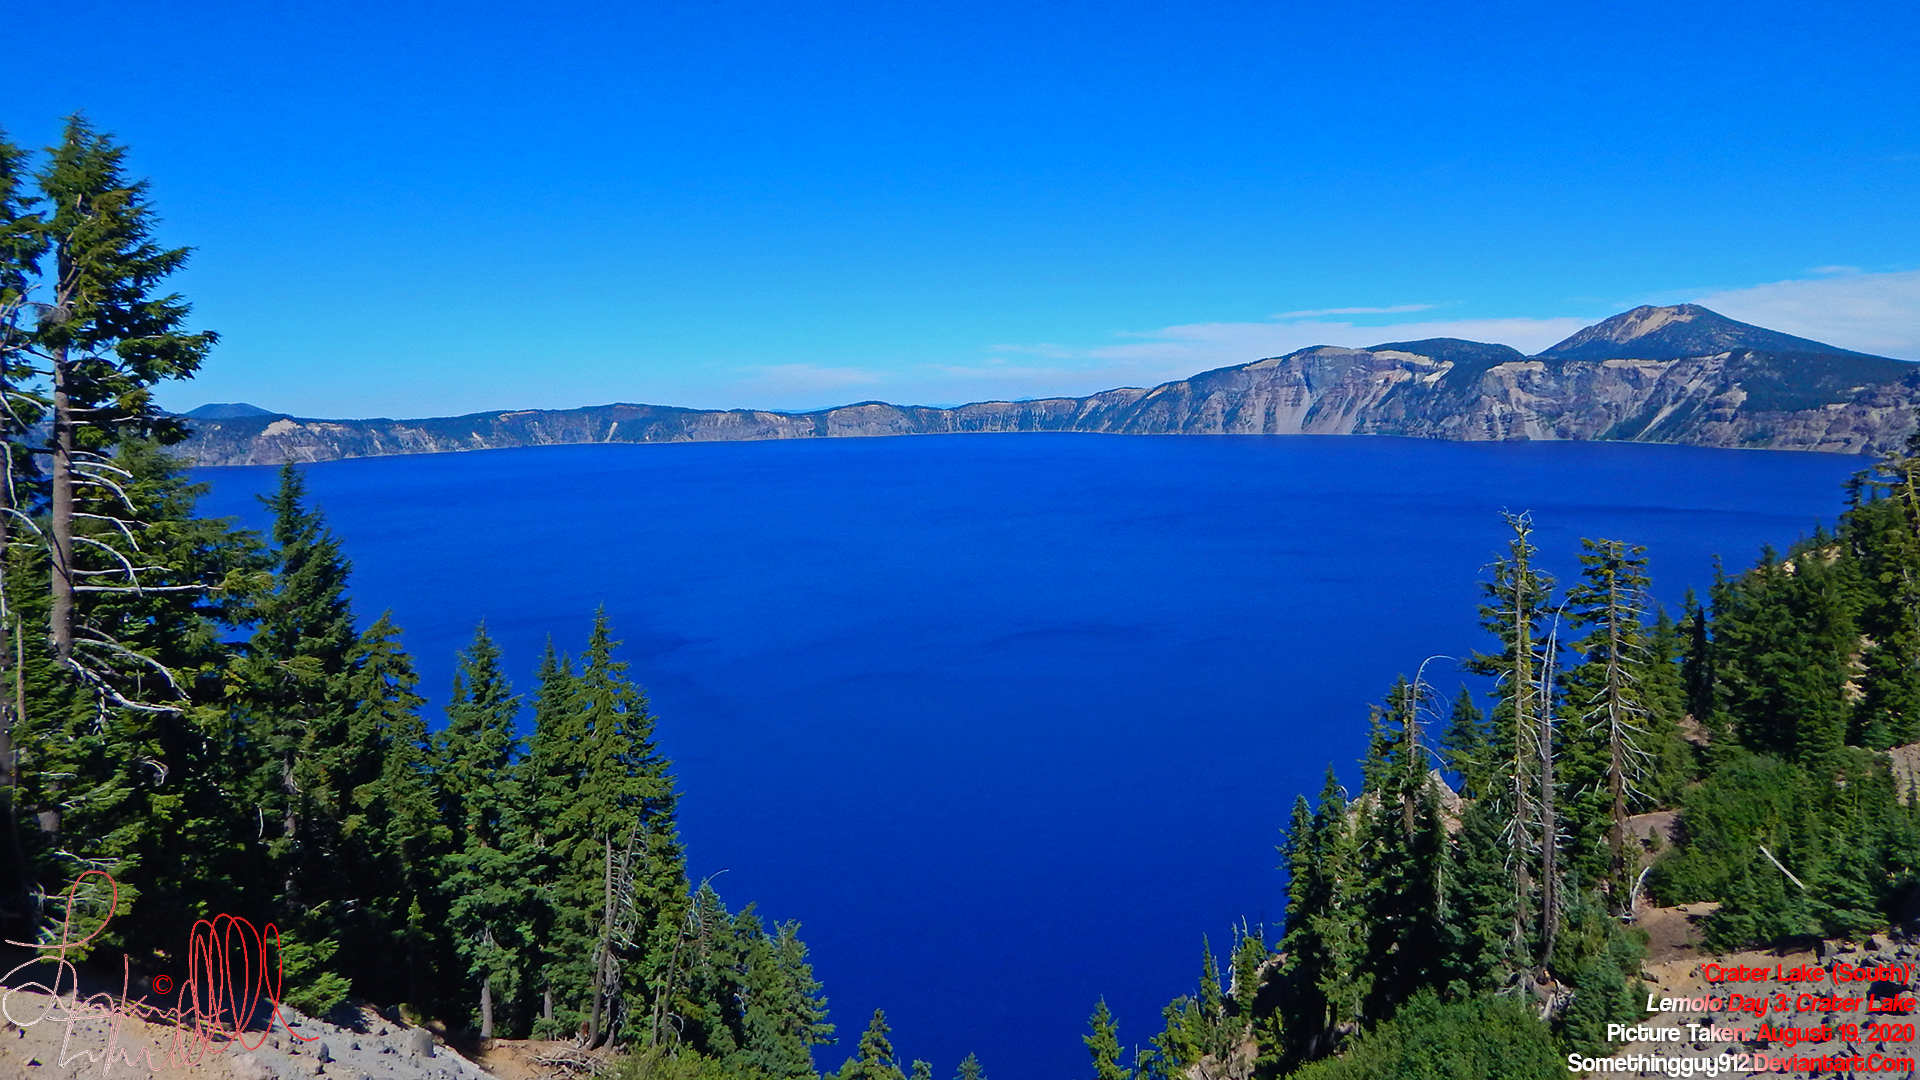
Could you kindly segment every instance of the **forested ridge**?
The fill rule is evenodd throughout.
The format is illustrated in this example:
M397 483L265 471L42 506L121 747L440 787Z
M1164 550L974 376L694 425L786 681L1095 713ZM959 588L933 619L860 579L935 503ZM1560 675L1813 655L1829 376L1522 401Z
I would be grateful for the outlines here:
M813 1051L836 1038L798 926L727 906L710 881L691 882L675 824L678 793L644 692L629 676L604 612L577 652L548 646L532 687L514 688L483 625L463 652L445 716L429 718L397 625L353 610L348 562L293 465L282 468L267 536L201 517L177 447L187 430L151 402L156 382L192 377L217 341L163 285L188 253L159 245L147 186L127 177L123 148L76 116L60 144L38 158L0 139L0 546L0 797L6 805L0 928L20 942L106 925L90 956L149 976L177 969L192 925L225 912L278 928L288 1004L319 1013L355 997L489 1035L555 1037L618 1050L634 1076L816 1077ZM1564 588L1541 571L1526 514L1484 582L1484 649L1465 664L1493 690L1441 698L1438 658L1385 690L1354 791L1330 767L1319 797L1295 802L1277 854L1288 885L1286 922L1203 941L1198 986L1166 1007L1158 1033L1135 1049L1101 1001L1085 1038L1095 1079L1560 1074L1564 1051L1605 1052L1605 1022L1640 1015L1633 987L1645 945L1632 917L1643 905L1717 901L1707 940L1716 949L1875 932L1904 911L1920 862L1920 818L1890 768L1889 749L1920 742L1920 443L1910 443L1850 484L1837 526L1762 558L1669 615L1651 602L1644 550L1617 539L1584 541L1578 577ZM883 1013L840 1036L845 1080L932 1080L932 1065L897 1054ZM1661 808L1680 812L1679 843L1658 851L1628 821ZM117 882L117 906L108 906L93 870ZM956 1065L958 1080L981 1080L972 1055Z

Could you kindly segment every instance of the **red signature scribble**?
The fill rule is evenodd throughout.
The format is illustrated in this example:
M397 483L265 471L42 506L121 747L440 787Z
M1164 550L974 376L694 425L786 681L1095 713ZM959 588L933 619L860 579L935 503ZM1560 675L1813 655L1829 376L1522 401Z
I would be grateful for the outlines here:
M301 1036L279 1011L285 971L279 931L272 922L257 930L249 921L225 914L195 922L190 932L187 951L188 971L171 1011L129 998L130 960L123 960L123 991L118 1003L106 992L80 999L77 971L66 956L103 933L118 903L117 882L105 871L89 870L80 875L71 886L57 944L7 943L50 953L18 965L0 979L10 984L18 971L52 958L57 966L53 986L29 981L0 993L0 1014L22 1028L46 1021L68 1025L62 1045L61 1066L81 1056L103 1063L103 1075L117 1057L132 1067L138 1065L128 1047L116 1046L121 1019L134 1016L173 1028L165 1063L176 1068L197 1065L234 1042L249 1050L258 1049L267 1039L276 1018L294 1040L313 1041L320 1035ZM104 879L111 897L106 916L85 938L72 940L73 922L83 882L96 876ZM110 1023L107 1046L103 1051L77 1050L68 1055L76 1021L103 1019ZM37 989L51 998L36 1016L26 1019L11 1014L12 995ZM267 1018L256 1040L249 1042L246 1034L265 1007ZM155 992L165 995L173 981L162 974L152 981ZM270 976L267 959L268 934L278 964ZM148 1069L160 1068L149 1049L144 1052Z

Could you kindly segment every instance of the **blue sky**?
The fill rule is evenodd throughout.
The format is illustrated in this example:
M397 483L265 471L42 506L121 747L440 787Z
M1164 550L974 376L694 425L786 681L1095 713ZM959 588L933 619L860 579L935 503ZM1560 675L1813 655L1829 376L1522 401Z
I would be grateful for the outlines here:
M800 409L869 398L942 403L1146 384L1319 342L1354 345L1443 332L1535 348L1635 303L1699 300L1729 315L1867 350L1920 359L1920 20L1910 4L772 4L104 4L79 2L18 8L10 24L49 32L0 68L0 121L18 141L48 143L64 113L81 108L129 145L166 218L162 239L198 248L178 286L224 340L199 380L162 391L169 407L238 399L307 416L411 416L622 401Z

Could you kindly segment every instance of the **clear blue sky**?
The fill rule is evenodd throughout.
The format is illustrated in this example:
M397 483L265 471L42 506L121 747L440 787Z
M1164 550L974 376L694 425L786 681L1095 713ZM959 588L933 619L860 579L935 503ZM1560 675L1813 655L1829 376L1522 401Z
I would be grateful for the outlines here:
M1861 348L1920 359L1920 20L1911 4L1143 4L278 4L35 3L15 8L0 83L0 126L35 146L53 139L61 115L81 108L129 145L167 220L162 238L199 249L178 284L225 339L199 380L162 393L170 408L237 399L307 416L411 416L614 401L800 409L867 398L940 403L1148 383L1321 341L1355 345L1439 331L1539 348L1579 325L1639 303L1699 300L1735 316Z

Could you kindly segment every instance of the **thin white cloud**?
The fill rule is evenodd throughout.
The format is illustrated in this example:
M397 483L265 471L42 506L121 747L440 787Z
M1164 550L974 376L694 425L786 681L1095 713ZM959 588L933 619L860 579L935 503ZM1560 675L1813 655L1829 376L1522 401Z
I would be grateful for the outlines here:
M1855 273L1812 279L1786 280L1746 288L1716 291L1699 296L1693 301L1737 320L1855 350L1909 359L1920 358L1920 269L1886 273Z
M1430 304L1409 304L1387 307L1349 307L1296 311L1277 314L1270 317L1276 319L1291 319L1320 317L1332 315L1363 315L1408 313L1433 309L1440 305Z

